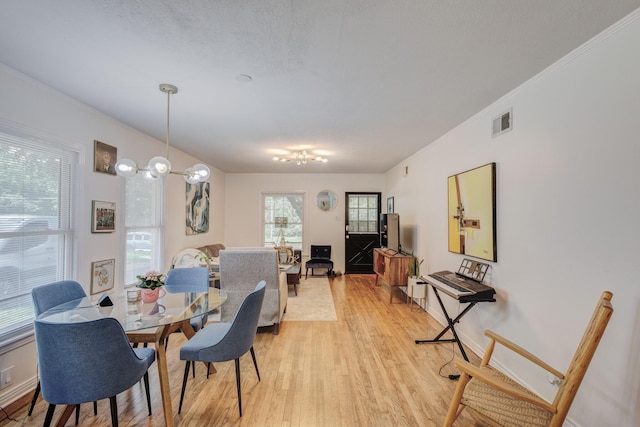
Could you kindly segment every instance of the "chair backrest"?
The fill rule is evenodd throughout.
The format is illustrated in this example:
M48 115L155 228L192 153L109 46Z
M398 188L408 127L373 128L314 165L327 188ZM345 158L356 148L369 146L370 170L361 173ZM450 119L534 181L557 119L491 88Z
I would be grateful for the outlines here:
M165 288L167 292L207 292L209 288L209 272L207 267L195 267L191 268L175 268L168 271L165 281Z
M310 252L310 258L313 259L330 259L331 257L331 246L329 245L311 245Z
M606 290L602 294L580 343L565 374L565 378L562 383L554 400L554 404L557 408L557 412L552 419L550 426L561 426L569 410L573 400L582 381L611 316L613 312L613 308L611 303L612 293Z
M97 320L69 323L53 323L35 320L35 333L40 373L40 382L44 399L51 404L77 404L104 399L115 395L127 389L140 380L148 368L148 361L139 359L134 352L121 325L114 318L102 318Z
M225 335L215 346L216 360L233 360L245 354L253 345L258 325L258 320L264 297L266 285L264 281L260 281L256 286L254 291L247 295L237 312L232 322L230 328ZM201 350L206 354L206 349Z
M87 296L83 288L77 281L65 280L43 285L33 288L31 293L35 314L37 316L55 306L77 299L83 298Z

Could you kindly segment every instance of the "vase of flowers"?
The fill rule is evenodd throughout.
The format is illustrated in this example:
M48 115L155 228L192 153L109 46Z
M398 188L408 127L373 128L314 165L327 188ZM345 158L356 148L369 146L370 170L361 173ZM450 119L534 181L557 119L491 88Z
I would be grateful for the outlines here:
M143 275L136 276L140 283L136 285L138 287L142 289L141 295L143 303L151 303L156 302L158 298L162 297L166 292L161 288L164 284L163 280L165 276L163 274L156 271L150 271Z

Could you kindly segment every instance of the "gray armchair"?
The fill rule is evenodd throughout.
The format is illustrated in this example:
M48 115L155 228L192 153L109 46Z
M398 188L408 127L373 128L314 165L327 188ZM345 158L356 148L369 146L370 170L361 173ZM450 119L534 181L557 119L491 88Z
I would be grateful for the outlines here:
M230 248L220 251L220 288L226 291L228 296L227 302L221 308L223 322L231 320L247 295L253 291L254 284L264 280L266 284L264 301L260 315L258 326L274 326L274 334L278 334L280 323L287 305L288 289L286 273L279 270L276 250L269 248Z

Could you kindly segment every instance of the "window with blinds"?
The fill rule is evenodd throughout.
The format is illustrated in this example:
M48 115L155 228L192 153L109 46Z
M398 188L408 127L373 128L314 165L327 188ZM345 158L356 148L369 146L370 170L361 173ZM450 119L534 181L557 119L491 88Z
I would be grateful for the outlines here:
M137 282L136 275L142 275L153 270L161 272L163 255L163 208L164 180L159 179L154 181L145 178L143 174L138 174L126 180L125 222L126 236L126 247L124 267L124 283L130 285Z
M72 277L74 225L72 211L74 197L73 190L73 178L78 162L78 152L51 137L33 134L0 122L0 234L0 347L31 333L34 315L30 292L33 287Z
M302 249L303 243L304 198L304 194L298 193L264 193L262 196L263 208L263 246L277 246L283 238L287 246L291 246L295 249Z

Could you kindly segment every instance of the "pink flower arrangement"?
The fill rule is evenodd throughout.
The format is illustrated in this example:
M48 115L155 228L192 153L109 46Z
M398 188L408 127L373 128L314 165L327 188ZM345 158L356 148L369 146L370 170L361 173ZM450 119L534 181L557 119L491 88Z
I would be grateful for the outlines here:
M145 289L155 289L164 285L164 281L163 280L165 276L161 273L156 271L149 271L144 275L140 275L136 276L140 282L137 287Z

